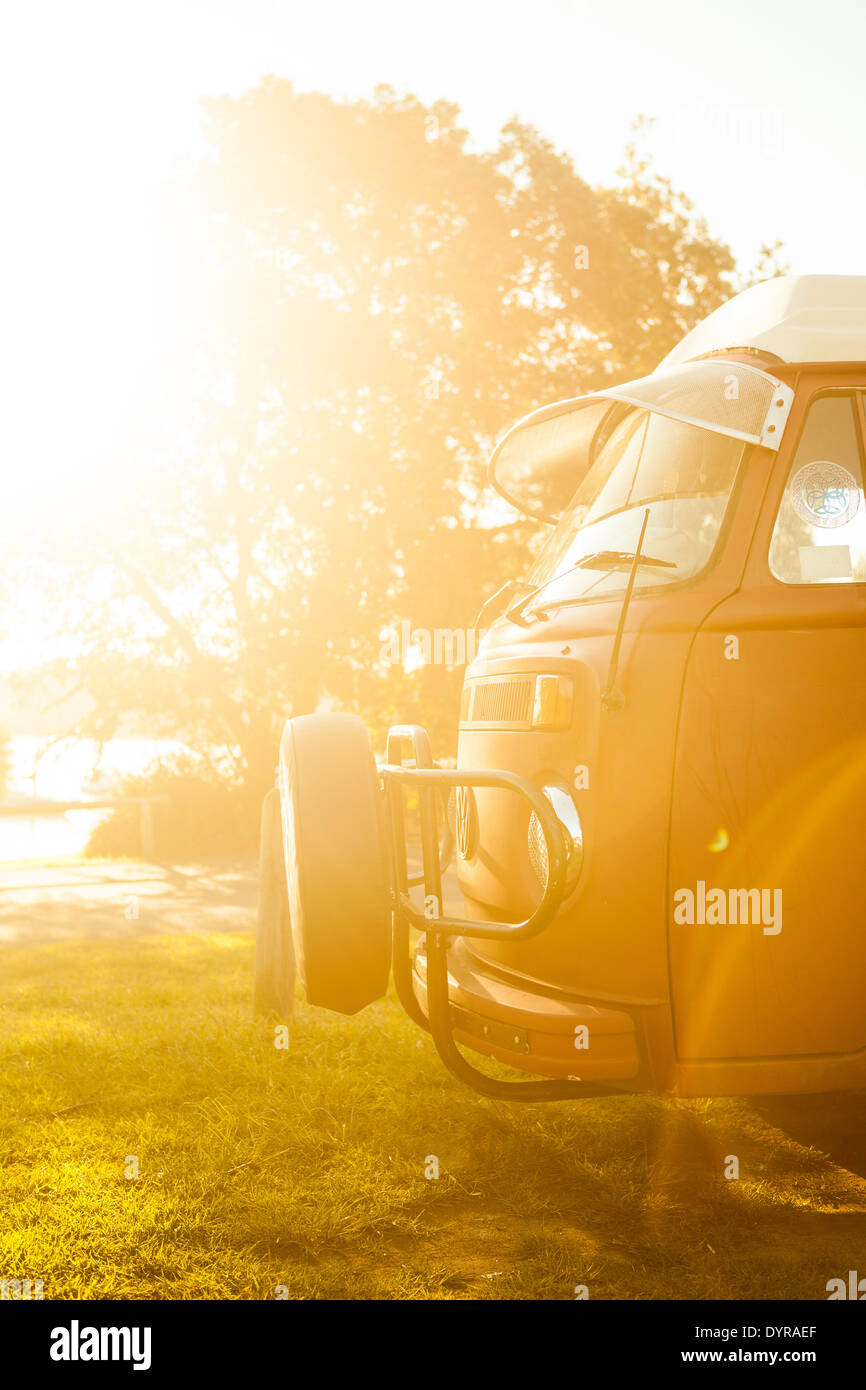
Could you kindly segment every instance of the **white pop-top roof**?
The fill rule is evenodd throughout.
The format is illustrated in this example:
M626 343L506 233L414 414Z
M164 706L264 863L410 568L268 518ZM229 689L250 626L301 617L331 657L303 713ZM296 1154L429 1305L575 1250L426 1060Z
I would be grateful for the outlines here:
M717 350L741 347L764 349L787 362L866 361L866 276L808 275L779 277L751 287L732 298L690 331L659 365L673 366Z

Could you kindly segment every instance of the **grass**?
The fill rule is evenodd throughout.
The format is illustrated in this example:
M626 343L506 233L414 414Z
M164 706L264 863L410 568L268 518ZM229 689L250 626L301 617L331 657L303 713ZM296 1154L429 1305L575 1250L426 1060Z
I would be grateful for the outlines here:
M866 1266L866 1102L862 1096L686 1102L649 1096L521 1108L481 1099L449 1078L431 1047L390 998L349 1020L300 1006L287 1052L274 1046L274 1028L250 1017L252 942L246 934L5 947L0 995L0 1211L0 1277L44 1279L45 1298L272 1299L282 1287L290 1298L389 1299L570 1299L582 1283L594 1299L826 1298L826 1280ZM724 1180L725 1157L739 1156L740 1180ZM439 1158L439 1180L424 1177L429 1155ZM138 1160L138 1179L124 1176L132 1157Z

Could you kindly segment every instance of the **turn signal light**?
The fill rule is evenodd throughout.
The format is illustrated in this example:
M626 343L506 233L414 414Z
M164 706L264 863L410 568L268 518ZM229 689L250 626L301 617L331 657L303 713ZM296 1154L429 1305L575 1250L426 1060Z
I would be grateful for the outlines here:
M532 722L532 727L556 730L567 729L571 724L573 708L573 683L570 677L550 674L536 676Z

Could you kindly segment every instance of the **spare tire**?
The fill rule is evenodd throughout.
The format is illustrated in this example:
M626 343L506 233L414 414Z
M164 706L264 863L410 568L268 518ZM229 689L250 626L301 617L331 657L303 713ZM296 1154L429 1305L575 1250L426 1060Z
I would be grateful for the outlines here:
M386 993L391 963L391 914L379 780L364 721L351 714L331 713L296 717L286 722L280 747L280 790L289 910L298 971L308 1003L351 1015Z
M285 871L279 790L275 787L264 799L262 810L260 847L258 915L255 945L254 986L254 1008L257 1013L270 1017L290 1018L293 1010L296 972Z

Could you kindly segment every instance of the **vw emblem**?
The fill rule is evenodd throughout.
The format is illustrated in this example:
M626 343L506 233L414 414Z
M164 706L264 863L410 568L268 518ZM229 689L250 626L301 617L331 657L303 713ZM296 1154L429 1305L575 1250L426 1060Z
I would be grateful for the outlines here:
M471 788L459 785L456 789L455 806L455 839L459 855L464 860L471 858L475 851L477 836L477 815L474 797Z

